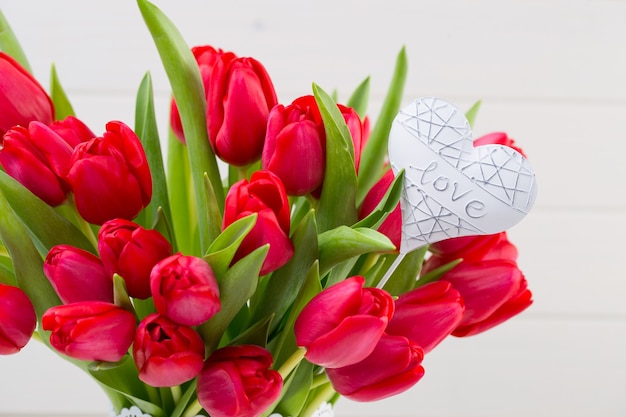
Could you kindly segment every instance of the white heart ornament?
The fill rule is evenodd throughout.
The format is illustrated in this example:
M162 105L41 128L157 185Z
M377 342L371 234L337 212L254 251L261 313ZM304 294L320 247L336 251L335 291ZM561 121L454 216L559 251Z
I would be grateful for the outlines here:
M405 169L401 206L403 221L400 253L406 253L423 246L454 237L493 234L506 230L520 221L531 209L536 198L537 189L534 171L527 160L518 152L508 146L492 144L474 147L470 125L463 113L453 105L439 98L428 97L419 99L402 109L394 120L389 137L389 160L394 173Z

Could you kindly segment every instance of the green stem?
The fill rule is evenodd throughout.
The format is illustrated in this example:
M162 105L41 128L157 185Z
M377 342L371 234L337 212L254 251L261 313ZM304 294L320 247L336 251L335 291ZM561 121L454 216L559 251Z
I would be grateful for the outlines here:
M315 411L320 407L322 403L329 400L333 396L335 392L331 384L328 381L328 383L320 387L313 398L309 401L307 403L303 411L301 412L299 417L308 417L312 416Z
M187 408L182 417L195 417L202 409L202 407L199 402L196 398Z
M328 375L324 372L322 373L314 376L314 377L311 384L311 390L321 386L329 382Z
M173 401L176 405L179 401L182 395L182 390L180 386L178 384L177 386L173 386L170 388L173 400Z
M74 219L74 223L90 242L93 245L94 249L98 249L98 241L93 229L92 230L92 226L81 217L77 210L74 202L73 195L69 195L65 203L64 204L71 213Z
M306 350L302 348L299 348L285 361L278 371L284 381L290 373L294 370L304 357Z

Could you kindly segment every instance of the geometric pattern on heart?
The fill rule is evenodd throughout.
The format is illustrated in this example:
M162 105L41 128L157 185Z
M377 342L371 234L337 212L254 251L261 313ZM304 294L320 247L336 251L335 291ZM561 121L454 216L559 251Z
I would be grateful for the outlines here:
M433 97L426 97L415 101L401 110L394 120L389 137L389 160L394 173L404 168L405 174L401 203L403 221L400 253L405 253L425 245L454 237L496 233L505 230L519 222L530 210L536 198L537 190L535 174L527 159L510 147L492 144L474 147L470 126L462 111L447 101Z

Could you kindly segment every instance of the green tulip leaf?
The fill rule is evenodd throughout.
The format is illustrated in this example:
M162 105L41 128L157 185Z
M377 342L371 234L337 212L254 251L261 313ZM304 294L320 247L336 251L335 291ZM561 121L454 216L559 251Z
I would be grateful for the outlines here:
M203 85L197 63L189 47L176 27L156 6L146 0L136 0L145 22L152 36L169 79L178 107L185 136L190 165L190 170L195 196L195 202L197 209L198 234L200 242L200 250L203 255L210 244L210 226L209 222L204 174L208 175L215 193L218 206L223 211L224 198L220 175L216 159L209 142L206 124L206 104Z
M314 365L307 361L301 361L296 370L288 379L285 384L286 389L274 411L284 416L298 416L303 408L309 395L310 388L313 382Z
M69 116L74 116L75 112L62 86L57 73L54 63L51 67L50 84L50 95L54 105L55 119L58 120L62 120Z
M255 292L259 278L259 274L269 249L269 245L264 245L241 259L236 263L223 275L217 275L220 293L221 307L220 311L205 323L199 327L199 331L203 338L209 352L213 351L218 345L223 335L231 321L252 296Z
M0 10L0 50L12 57L23 67L28 71L31 72L31 68L24 52L18 40L8 22L2 12Z
M176 245L178 250L186 254L199 254L199 243L195 237L197 209L193 199L193 185L190 180L191 175L190 171L189 158L186 147L174 135L171 129L169 129L168 142L167 174L166 176L168 193L170 200L170 207L172 214L171 220L176 238Z
M135 314L135 310L128 294L126 284L124 279L119 275L116 272L113 276L113 286L114 300L114 304L134 314Z
M383 287L387 291L394 296L398 296L415 288L419 274L421 270L424 261L424 257L427 251L427 246L419 248L406 254L389 279Z
M451 270L464 260L460 258L455 260L441 266L421 276L414 287L418 287L426 284L432 282L439 280L443 275Z
M350 133L343 117L336 104L329 95L318 86L314 84L312 89L322 117L326 133L326 166L323 185L319 204L317 222L320 231L325 231L341 225L350 225L354 223L357 217L355 201L356 191L356 174L354 164L354 149Z
M388 138L392 123L400 108L408 68L406 50L403 46L397 58L391 84L384 101L376 123L362 152L359 171L357 197L357 203L360 205L370 188L377 182L384 172L384 165L387 152Z
M361 119L364 119L366 115L370 92L370 77L367 77L355 90L350 97L346 104L349 107L353 108L357 113Z
M252 319L253 323L269 316L274 316L271 327L272 336L283 320L285 314L295 299L307 277L311 267L317 259L318 253L317 230L313 211L309 211L295 229L291 238L294 248L294 255L286 265L264 278L267 282L257 293L251 301Z
M235 334L237 335L229 341L229 345L237 345L250 344L260 346L266 346L270 324L272 320L272 317L267 317L261 321L248 326Z
M229 225L213 242L209 248L208 253L204 258L209 264L217 275L221 275L225 274L229 267L241 243L245 237L252 229L256 222L258 215L255 213L238 220Z
M38 248L44 257L53 246L60 244L66 244L95 253L96 249L79 229L49 206L4 172L0 171L0 190L4 195L8 203L15 213L19 220L31 233Z
M333 267L342 262L360 255L373 252L387 252L395 250L395 245L383 234L368 228L358 228L354 229L346 226L340 226L319 235L319 247L320 275L324 276Z
M480 109L482 102L483 101L479 100L477 102L473 104L469 110L465 113L465 116L468 121L470 125L470 127L473 127L477 116L478 112Z
M376 229L397 206L402 195L404 176L404 170L401 170L397 175L381 200L371 213L351 227L355 228L362 227Z
M205 173L204 177L206 189L206 194L207 200L206 204L207 210L207 216L209 220L209 229L208 227L209 238L211 242L219 235L221 231L222 221L222 214L220 209L217 203L217 198L210 179L206 173Z
M0 191L0 238L4 244L12 260L17 284L26 294L32 302L39 321L48 308L62 303L43 272L43 259L34 244L26 228L9 203L5 195Z
M181 417L185 411L186 408L196 392L197 382L196 378L189 383L189 385L184 393L176 403L176 406L172 412L169 417Z
M285 328L290 330L281 332L279 338L272 347L272 352L275 359L274 366L278 368L296 351L297 347L293 330L295 322L301 311L313 297L323 290L320 283L319 264L316 260L308 272L298 294L291 307L285 324Z
M135 221L147 228L151 228L155 226L158 219L158 212L160 208L167 219L172 218L169 203L169 199L158 130L155 113L152 82L150 73L146 73L142 80L137 93L135 112L135 132L140 139L146 154L152 177L152 187L153 191L151 203L146 207ZM170 231L170 236L175 243L175 236L174 231Z
M5 256L0 256L0 283L17 286L17 282L14 271L13 267L13 263L11 259L8 254Z

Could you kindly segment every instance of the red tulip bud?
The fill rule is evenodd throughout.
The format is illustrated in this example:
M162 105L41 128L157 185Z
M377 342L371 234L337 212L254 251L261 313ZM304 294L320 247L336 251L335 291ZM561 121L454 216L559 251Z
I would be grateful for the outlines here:
M27 344L34 332L36 325L36 316L33 305L25 293L19 288L4 284L0 284L0 355L5 355L17 353Z

